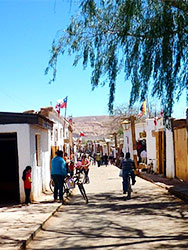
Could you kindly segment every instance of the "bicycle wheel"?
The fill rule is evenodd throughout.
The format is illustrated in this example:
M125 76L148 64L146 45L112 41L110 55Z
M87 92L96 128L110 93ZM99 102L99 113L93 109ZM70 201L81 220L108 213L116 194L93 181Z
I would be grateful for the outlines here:
M54 192L54 183L53 179L51 179L49 185L51 191Z
M127 198L130 199L131 199L131 194L132 190L131 185L130 176L128 176L128 185L127 183L128 187L127 185L127 192L128 194Z
M70 190L67 184L68 183L64 183L63 190L63 196L65 193L67 198L68 197L70 196Z
M87 205L88 202L88 200L83 184L82 183L78 183L78 187L80 191L80 192L82 195Z

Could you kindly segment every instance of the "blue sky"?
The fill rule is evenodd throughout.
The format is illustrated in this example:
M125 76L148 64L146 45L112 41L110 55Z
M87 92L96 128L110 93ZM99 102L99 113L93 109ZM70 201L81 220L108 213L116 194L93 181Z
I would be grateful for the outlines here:
M90 69L83 70L81 62L76 68L72 66L73 58L64 55L59 61L56 81L52 84L48 84L51 75L43 75L50 56L50 48L53 40L59 30L64 29L69 22L71 13L79 0L72 0L72 9L69 0L0 0L0 83L0 111L13 112L21 112L32 109L39 111L41 107L56 106L56 100L68 96L68 102L67 115L79 116L98 115L103 115L108 114L108 103L109 91L108 86L100 87L91 92L90 77L91 73ZM117 83L115 99L115 105L119 105L124 103L128 103L131 86L129 82L124 82L122 76L120 76ZM174 116L178 118L185 117L186 102L184 96L179 103L175 105Z

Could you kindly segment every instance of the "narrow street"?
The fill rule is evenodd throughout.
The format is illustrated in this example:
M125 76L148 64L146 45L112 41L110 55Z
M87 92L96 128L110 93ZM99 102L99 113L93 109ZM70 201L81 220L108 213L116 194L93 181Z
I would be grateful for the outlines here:
M77 189L69 205L63 205L60 209L45 225L43 229L37 234L35 238L27 247L27 249L47 250L48 249L53 250L62 249L73 250L80 249L89 250L94 249L98 250L103 249L107 250L112 249L152 249L168 249L172 250L183 249L187 249L188 243L188 205L171 195L163 189L138 177L136 179L136 183L133 187L132 200L123 199L121 179L119 176L119 169L109 165L108 167L102 166L98 169L95 165L90 167L90 179L91 183L85 186L89 200L89 204L85 204Z

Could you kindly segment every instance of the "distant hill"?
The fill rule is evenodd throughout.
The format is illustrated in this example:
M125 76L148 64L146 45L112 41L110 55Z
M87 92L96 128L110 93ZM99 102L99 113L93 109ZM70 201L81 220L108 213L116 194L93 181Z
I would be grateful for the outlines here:
M105 116L91 116L77 117L73 117L73 136L75 137L79 137L80 131L83 131L85 135L85 138L90 139L101 139L107 137L111 132L112 121L112 117L103 115Z

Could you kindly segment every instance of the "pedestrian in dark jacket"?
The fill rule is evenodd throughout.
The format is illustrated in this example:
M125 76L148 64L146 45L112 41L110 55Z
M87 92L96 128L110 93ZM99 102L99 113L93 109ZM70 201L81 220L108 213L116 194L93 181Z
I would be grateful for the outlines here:
M104 159L104 163L106 166L107 168L108 162L108 156L105 152Z
M59 199L63 204L63 192L64 180L67 175L66 163L64 159L63 158L63 151L59 150L56 153L57 156L54 157L51 162L51 176L54 182L54 202L55 200L56 202L59 195Z
M127 186L128 176L129 172L131 174L132 184L133 185L135 184L136 180L135 181L135 176L134 172L135 166L134 162L131 158L130 160L130 154L131 153L127 152L125 158L126 159L123 159L121 163L121 167L123 172L123 193L125 194L127 191Z

